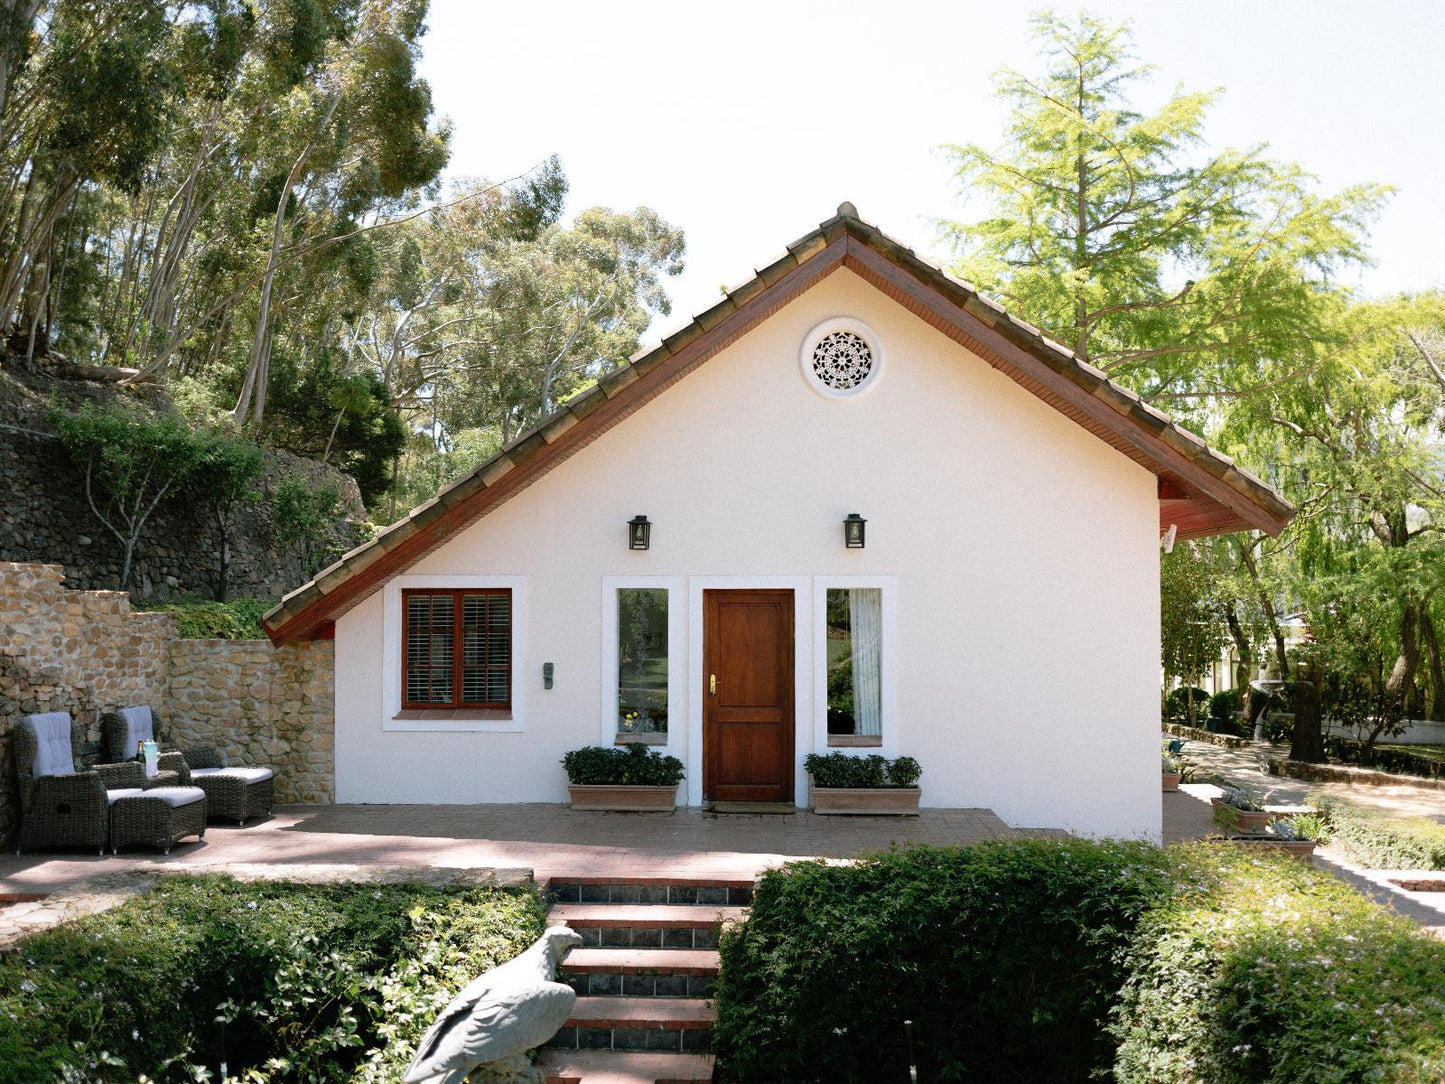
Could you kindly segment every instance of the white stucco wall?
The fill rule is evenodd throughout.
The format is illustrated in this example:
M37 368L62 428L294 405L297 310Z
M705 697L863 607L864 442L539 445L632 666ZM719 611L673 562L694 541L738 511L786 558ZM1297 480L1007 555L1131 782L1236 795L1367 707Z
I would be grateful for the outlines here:
M1161 810L1157 772L1158 549L1156 480L1149 473L846 271L840 270L343 617L336 625L336 790L340 802L505 802L566 800L560 757L570 748L611 739L615 691L604 669L604 577L651 577L672 589L673 712L667 749L688 764L687 799L701 797L701 591L708 586L789 586L796 590L798 756L827 747L815 678L816 592L861 576L885 589L885 755L912 754L922 762L924 805L991 808L1012 825L1061 827L1084 835L1160 838ZM514 668L517 708L511 721L462 732L384 730L398 707L399 625L385 619L403 587L441 582L521 584ZM829 401L812 391L799 372L798 345L818 321L841 314L866 321L882 342L887 364L875 386L855 400ZM624 524L639 512L654 522L650 551L628 551ZM840 521L853 510L868 518L867 548L844 549ZM542 666L556 664L555 688L543 690ZM806 805L806 782L798 766L797 801Z

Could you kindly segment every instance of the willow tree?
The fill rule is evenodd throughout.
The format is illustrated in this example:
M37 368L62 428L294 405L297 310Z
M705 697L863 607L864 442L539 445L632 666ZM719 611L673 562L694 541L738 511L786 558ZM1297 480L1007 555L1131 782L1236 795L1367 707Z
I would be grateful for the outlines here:
M1004 145L996 150L974 144L946 146L966 203L982 209L972 220L940 223L960 254L956 270L1088 361L1153 398L1187 402L1277 377L1325 334L1335 271L1363 259L1364 230L1386 194L1380 186L1358 186L1334 195L1319 195L1302 169L1266 159L1261 148L1212 150L1203 147L1204 122L1221 91L1174 91L1152 112L1138 107L1153 68L1135 61L1131 31L1082 13L1071 21L1046 12L1033 18L1043 64L1033 75L1007 70L997 77L998 95L1011 106Z

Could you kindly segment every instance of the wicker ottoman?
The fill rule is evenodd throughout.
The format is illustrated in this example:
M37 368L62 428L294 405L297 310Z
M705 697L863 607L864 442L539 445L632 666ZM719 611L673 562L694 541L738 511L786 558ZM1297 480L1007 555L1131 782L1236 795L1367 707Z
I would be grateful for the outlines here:
M268 815L274 803L274 771L265 767L247 767L193 766L190 771L190 785L203 789L207 795L209 816L234 820L242 826L247 819Z
M197 787L158 787L145 790L126 789L107 791L110 804L110 840L113 853L117 853L120 846L135 843L145 843L159 846L167 855L173 845L185 836L194 835L203 839L206 827L207 804L205 791Z

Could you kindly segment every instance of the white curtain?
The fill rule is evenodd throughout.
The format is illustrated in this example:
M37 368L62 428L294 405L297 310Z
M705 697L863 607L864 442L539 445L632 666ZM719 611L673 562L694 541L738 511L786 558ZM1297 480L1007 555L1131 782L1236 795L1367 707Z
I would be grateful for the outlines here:
M881 736L881 674L880 659L881 637L881 590L877 588L855 588L849 590L849 619L856 733L862 735Z

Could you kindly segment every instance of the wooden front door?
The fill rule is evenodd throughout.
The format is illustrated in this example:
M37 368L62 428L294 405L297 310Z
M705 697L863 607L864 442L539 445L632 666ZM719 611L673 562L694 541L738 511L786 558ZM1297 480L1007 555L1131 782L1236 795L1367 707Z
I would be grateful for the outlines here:
M794 593L790 590L704 590L703 789L705 799L720 801L784 802L794 800Z

